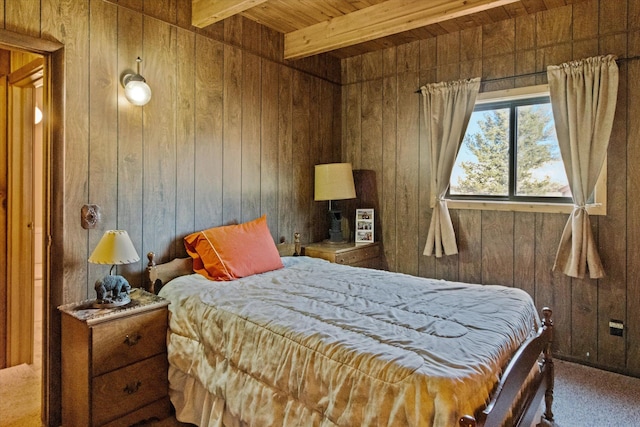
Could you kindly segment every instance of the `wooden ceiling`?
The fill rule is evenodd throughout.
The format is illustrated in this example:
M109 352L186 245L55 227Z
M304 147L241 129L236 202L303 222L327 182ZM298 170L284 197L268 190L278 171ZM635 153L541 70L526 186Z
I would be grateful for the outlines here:
M327 52L339 58L343 58L414 41L543 11L583 0L192 0L192 25L202 28L237 14L266 26L284 34L285 59L295 59Z

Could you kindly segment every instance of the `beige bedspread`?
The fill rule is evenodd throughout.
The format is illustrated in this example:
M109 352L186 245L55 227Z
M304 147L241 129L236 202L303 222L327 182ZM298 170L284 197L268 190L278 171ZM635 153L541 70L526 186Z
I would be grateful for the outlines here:
M227 282L212 282L198 275L185 276L172 280L159 294L170 300L169 362L174 367L197 378L209 392L225 401L225 410L252 426L454 426L461 415L470 414L484 404L510 356L522 341L537 329L540 320L529 294L515 288L474 285L419 278L402 274L343 266L305 257L284 257L285 269Z

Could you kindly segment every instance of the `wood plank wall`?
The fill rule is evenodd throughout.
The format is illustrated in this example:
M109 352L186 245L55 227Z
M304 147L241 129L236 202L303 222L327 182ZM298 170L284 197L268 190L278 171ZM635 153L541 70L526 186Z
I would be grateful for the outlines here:
M319 239L316 218L323 220L321 204L312 201L312 172L314 161L339 161L340 133L333 130L342 119L334 106L340 104L340 61L326 56L285 63L282 59L282 35L239 16L200 30L190 26L190 0L163 2L148 0L93 1L77 0L64 2L21 2L17 9L5 8L6 29L54 39L65 44L66 67L65 178L65 250L66 302L93 296L93 282L106 271L104 266L89 264L85 261L106 229L126 228L142 258L140 262L118 268L136 285L141 284L147 251L155 251L160 261L185 255L181 237L195 230L252 219L265 213L274 238L291 240L295 230L310 240ZM153 90L152 100L144 109L127 103L119 80L125 71L134 72L138 55L143 60L139 69ZM95 203L101 207L102 223L94 230L80 229L78 211L84 203Z
M530 293L539 307L547 305L553 308L557 327L555 350L560 356L640 377L640 316L636 307L640 296L640 203L636 196L640 187L639 99L640 87L640 60L621 61L618 103L608 157L608 216L591 218L607 276L600 280L576 280L551 271L560 236L568 215L460 210L451 210L460 250L459 255L436 259L422 255L431 214L428 204L428 155L424 141L425 130L421 110L421 96L415 92L422 84L480 76L483 80L500 79L482 84L482 92L545 83L546 75L514 77L547 70L545 66L596 55L612 53L623 59L640 55L640 0L588 0L549 11L445 35L343 60L343 161L351 161L356 169L373 169L378 177L378 213L382 226L376 233L381 239L389 269L434 278L520 287ZM626 327L623 338L609 335L609 319L624 320Z
M62 68L54 70L55 94L64 89L64 123L53 123L64 142L51 148L63 169L64 202L53 211L53 224L62 224L62 242L54 242L53 247L64 247L64 254L51 254L60 275L50 307L51 362L46 385L50 406L46 408L49 425L60 425L59 319L55 305L94 297L93 283L109 269L86 261L105 230L115 228L127 230L142 260L117 269L136 287L142 284L147 252L154 251L162 262L185 254L181 238L194 230L235 222L243 222L266 213L273 238L292 240L295 230L310 242L324 237L326 205L313 201L313 164L340 160L340 61L325 55L297 61L283 61L283 35L238 16L200 30L190 26L191 0L26 0L0 3L0 17L6 31L64 43ZM135 70L137 56L142 57L141 72L154 92L150 103L141 109L126 102L120 82L123 72ZM80 227L80 208L91 202L101 207L102 222L92 231Z

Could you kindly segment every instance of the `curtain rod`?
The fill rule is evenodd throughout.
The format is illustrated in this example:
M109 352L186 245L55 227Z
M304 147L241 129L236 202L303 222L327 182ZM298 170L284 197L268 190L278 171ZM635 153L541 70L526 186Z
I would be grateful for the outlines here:
M481 84L486 83L510 79L526 77L535 76L548 73L545 69L544 71L533 72L510 76L481 80ZM619 63L623 61L637 60L640 59L640 56L632 56L634 57L622 58L616 59L616 63ZM417 93L421 93L421 88L414 92Z

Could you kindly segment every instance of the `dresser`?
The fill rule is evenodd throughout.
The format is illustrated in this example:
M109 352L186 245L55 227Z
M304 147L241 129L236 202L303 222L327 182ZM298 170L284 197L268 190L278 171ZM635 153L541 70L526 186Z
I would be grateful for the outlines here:
M378 269L382 269L382 262L380 242L366 243L336 243L320 242L318 243L307 244L302 247L302 255L324 259L334 263L353 266Z
M170 405L168 395L168 364L166 350L166 339L168 316L168 301L141 289L133 289L130 295L131 302L121 307L107 308L92 308L93 300L61 306L62 320L62 421L64 427L89 426L128 426L148 420L160 420L169 416Z

